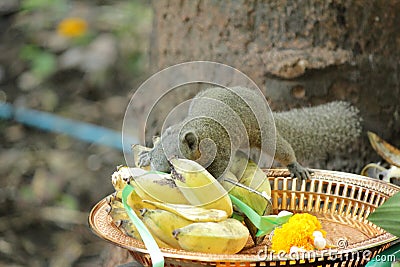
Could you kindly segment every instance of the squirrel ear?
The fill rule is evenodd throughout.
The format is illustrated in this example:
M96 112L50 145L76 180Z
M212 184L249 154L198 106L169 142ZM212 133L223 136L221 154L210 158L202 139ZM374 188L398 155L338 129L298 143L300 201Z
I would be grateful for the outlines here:
M198 140L196 134L193 132L189 132L191 131L184 133L183 137L183 141L187 143L188 147L192 150L197 150L198 142Z

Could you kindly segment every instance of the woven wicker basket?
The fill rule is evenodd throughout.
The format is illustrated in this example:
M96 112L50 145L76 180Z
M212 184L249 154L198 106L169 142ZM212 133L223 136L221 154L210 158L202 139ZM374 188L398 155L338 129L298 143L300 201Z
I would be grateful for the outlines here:
M335 247L310 253L287 255L271 253L268 247L270 243L267 237L262 244L255 247L250 237L247 245L240 253L232 255L197 253L173 249L161 248L165 259L165 266L173 267L184 266L362 266L378 253L390 246L392 242L397 242L397 238L366 220L369 214L394 194L400 191L400 188L394 185L357 175L347 173L321 170L315 170L314 179L306 181L290 178L289 173L283 169L265 170L270 180L272 191L273 209L275 214L281 210L288 210L294 212L307 212L318 217L327 233L327 241ZM111 223L111 219L106 210L106 202L104 198L92 210L89 217L89 223L93 231L100 237L121 247L128 249L133 257L145 266L151 266L151 259L143 243L125 235Z

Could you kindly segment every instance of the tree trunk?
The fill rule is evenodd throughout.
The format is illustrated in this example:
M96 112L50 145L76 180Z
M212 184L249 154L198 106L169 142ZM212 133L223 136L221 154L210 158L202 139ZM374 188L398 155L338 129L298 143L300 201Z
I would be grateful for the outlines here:
M366 163L380 159L371 148L366 135L367 130L373 131L396 146L400 145L399 95L400 91L399 82L400 20L400 1L364 1L360 0L346 1L259 1L255 0L213 1L191 0L193 1L154 1L154 21L151 46L151 65L154 72L178 63L195 60L207 60L219 62L232 66L243 72L256 82L267 98L272 110L285 110L295 107L303 107L338 100L345 100L351 102L360 109L363 120L364 130L360 141L341 154L329 156L327 160L310 163L310 167L358 172ZM149 125L161 127L163 117L155 115ZM175 98L168 102L171 107L181 100Z

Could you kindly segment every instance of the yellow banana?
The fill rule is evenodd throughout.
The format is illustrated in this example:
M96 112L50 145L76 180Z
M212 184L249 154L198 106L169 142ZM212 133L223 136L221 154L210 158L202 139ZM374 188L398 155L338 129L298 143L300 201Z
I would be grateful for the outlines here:
M134 238L140 241L142 241L142 239L135 225L129 220L120 220L116 222L116 226L126 235ZM169 248L173 248L173 247L159 239L158 237L154 236L153 237L159 247Z
M124 220L119 220L115 222L115 225L126 235L134 238L140 241L142 241L142 239L136 227L132 221L129 218Z
M253 161L249 160L245 170L243 174L239 180L241 183L251 188L256 190L261 193L265 192L266 195L271 196L271 189L269 181L264 171L259 168L257 164Z
M178 244L184 249L189 251L206 253L229 254L233 254L239 252L246 245L249 235L248 229L240 222L234 219L229 218L229 219L217 223L213 222L197 223L193 223L184 227L176 229L173 234L178 241Z
M122 193L122 191L127 184L132 180L132 177L139 176L145 174L147 171L140 168L131 168L124 166L118 166L116 171L112 174L111 178L112 184L116 192L116 196L121 199Z
M142 220L148 228L152 234L163 242L174 248L180 249L178 242L174 237L172 233L175 229L183 227L192 223L193 222L171 212L159 209L154 210L145 210L142 216L143 216Z
M138 167L131 168L124 166L119 166L112 176L112 183L116 191L117 197L121 198L122 191L126 184L130 184L134 187L137 194L141 199L145 199L153 201L158 201L170 203L189 204L189 203L176 185L170 174L159 172L147 171L141 168L136 168Z
M189 204L188 200L184 196L175 183L174 179L172 179L170 174L159 172L154 172L150 171L140 176L138 176L131 180L131 184L134 186L137 193L142 199L153 201L163 202L177 204Z
M234 186L226 181L229 180L235 182L235 177L233 177L227 173L224 177L225 180L222 183L225 189L229 190L229 193L245 203L260 215L267 215L271 213L272 209L272 205L268 199L271 195L271 187L266 175L253 160L248 160L244 153L237 153L235 159L234 163L242 163L245 158L247 161L247 165L242 174L242 175L238 185ZM253 240L256 245L262 242L265 236L259 237L256 236L258 229L246 216L244 220L249 230ZM238 170L240 170L241 166L238 167L232 166L231 170L235 171L239 174ZM240 185L244 185L246 187L241 187ZM258 191L256 193L252 190ZM259 191L262 195L258 194Z
M249 157L243 152L239 150L236 153L232 160L232 162L230 168L230 172L231 172L237 177L242 177L248 163L248 161Z
M141 214L141 210L147 208L152 208L152 206L143 202L139 195L137 194L136 190L133 190L129 195L127 198L127 203L134 211L140 218Z
M232 164L230 168L230 172L234 174L238 178L239 182L245 185L262 193L264 191L269 196L271 196L271 188L269 182L265 173L253 160L249 159L245 153L241 151L238 151L235 156Z
M207 209L191 205L179 204L173 204L142 200L146 203L152 204L157 208L171 212L188 220L195 222L217 222L222 221L228 218L228 216L226 212L222 210L214 209Z
M173 167L171 173L173 178L175 179L175 183L186 198L191 204L209 209L213 209L224 210L227 214L229 218L232 214L233 210L231 201L226 191L218 181L203 167L195 161L184 159L173 158L170 161Z
M129 219L129 217L124 208L122 202L121 202L114 196L109 196L107 199L107 205L108 203L107 211L110 216L111 216L113 223L120 220L125 220Z

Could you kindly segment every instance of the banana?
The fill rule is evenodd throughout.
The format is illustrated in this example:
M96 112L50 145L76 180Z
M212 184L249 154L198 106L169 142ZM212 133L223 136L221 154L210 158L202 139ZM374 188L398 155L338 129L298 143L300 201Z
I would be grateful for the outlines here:
M232 160L231 166L229 171L233 173L236 177L242 177L248 163L248 156L243 152L239 150L236 153Z
M153 204L156 208L171 212L188 220L195 222L217 222L225 220L229 217L226 212L222 210L214 209L207 209L191 205L179 204L173 204L142 200L146 203Z
M108 214L110 215L114 224L116 223L114 222L121 220L125 220L129 219L128 215L125 210L122 203L114 196L109 196L107 199L107 205L108 203L107 210Z
M188 200L184 196L175 183L170 174L159 172L155 172L151 171L139 176L133 178L130 183L134 186L137 193L142 199L146 200L176 204L189 204Z
M112 184L116 192L117 197L121 199L122 193L122 191L127 184L129 184L130 180L132 180L132 177L139 176L144 174L148 172L147 171L140 168L131 168L124 166L118 166L116 171L112 174L111 179Z
M238 180L233 171L238 173L237 169L234 164L230 169L231 171L226 173L221 183L228 192L236 197L245 203L256 211L260 215L267 215L266 212L271 212L270 207L270 202L266 199L271 197L271 189L270 184L266 175L258 166L255 162L245 157L244 153L237 153L234 162L240 164L246 159L247 165L245 169L241 172L242 176ZM243 187L235 186L232 182L237 182L254 190L261 193L264 197Z
M158 201L177 204L190 204L176 185L170 174L159 172L148 171L137 167L131 168L124 166L118 166L117 171L112 174L112 183L117 193L117 197L121 198L123 188L128 184L134 186L136 193L141 199L145 199L153 201Z
M213 209L224 210L227 214L229 218L232 214L233 210L231 201L226 191L218 181L203 167L199 164L197 162L185 159L174 158L170 160L172 165L171 172L172 176L175 180L175 183L186 198L190 204L208 209Z
M137 194L136 190L133 190L129 195L127 198L127 203L134 211L140 218L141 214L141 210L144 209L148 208L152 208L152 206L143 202L139 195Z
M117 220L115 223L116 226L126 235L134 238L140 241L142 241L142 239L136 227L132 221L128 218L129 219Z
M115 223L118 228L126 235L136 239L143 242L143 241L135 225L129 219L127 220L120 220ZM173 247L159 239L159 238L153 235L153 237L159 247L168 248L173 248Z
M183 227L192 223L193 222L171 212L159 209L154 210L145 210L142 216L143 216L142 220L152 234L163 242L174 248L180 249L178 242L174 237L172 233L175 229Z
M184 249L189 251L206 253L229 254L233 254L238 252L243 249L247 242L249 234L248 229L240 222L234 219L228 219L217 223L213 222L195 223L174 230L173 234L178 241L179 246Z
M264 171L262 171L254 161L250 160L249 160L245 170L239 181L243 184L250 187L251 188L256 190L261 193L265 192L266 195L271 196L271 189L269 181Z
M269 196L271 196L271 188L269 182L265 173L258 166L253 160L249 159L245 153L241 151L238 151L235 156L232 164L230 168L230 172L234 174L238 178L239 182L245 185L262 193L264 191Z
M240 183L235 186L227 182L229 178L230 182L237 182L237 178L233 177L229 172L224 176L225 180L221 182L226 190L232 195L236 197L254 210L258 215L269 215L272 211L271 203L268 199L271 195L271 189L270 184L266 175L253 160L248 160L245 154L241 152L238 152L235 157L234 164L242 164L244 159L247 161L247 167L240 173L241 166L238 167L233 165L230 170L242 175L239 181ZM244 220L250 232L252 239L256 245L262 242L265 236L258 237L256 236L258 229L246 216ZM252 190L258 191L256 193ZM259 191L262 195L258 194Z

